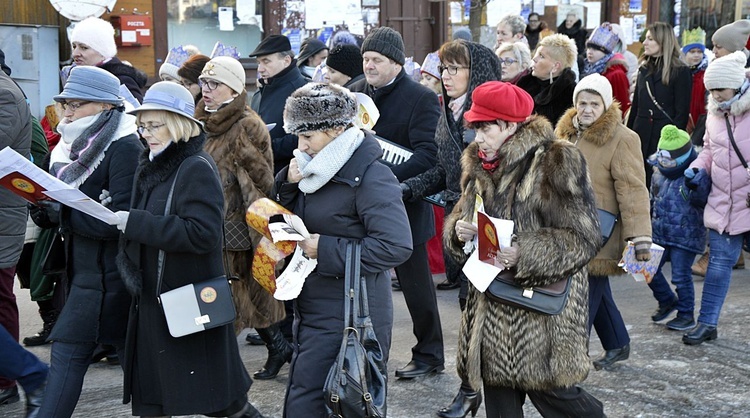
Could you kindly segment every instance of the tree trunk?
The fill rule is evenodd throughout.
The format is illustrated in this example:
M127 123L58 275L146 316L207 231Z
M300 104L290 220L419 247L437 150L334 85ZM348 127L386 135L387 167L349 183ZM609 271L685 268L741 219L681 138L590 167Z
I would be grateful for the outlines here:
M472 0L471 5L469 17L469 28L472 35L472 39L476 42L481 42L481 29L482 17L484 13L487 2L492 0Z

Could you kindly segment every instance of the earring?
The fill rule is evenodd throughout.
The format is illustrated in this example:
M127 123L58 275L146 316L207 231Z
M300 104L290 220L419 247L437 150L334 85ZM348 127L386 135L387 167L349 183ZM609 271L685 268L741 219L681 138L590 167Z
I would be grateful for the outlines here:
M553 84L554 79L553 75L553 71L551 69L550 71L550 76L549 81L550 79L550 85Z

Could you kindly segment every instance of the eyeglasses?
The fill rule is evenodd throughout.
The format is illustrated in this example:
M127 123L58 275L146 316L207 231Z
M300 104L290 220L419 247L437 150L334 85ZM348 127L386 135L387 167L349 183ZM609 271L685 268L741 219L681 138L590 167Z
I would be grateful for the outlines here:
M87 104L92 103L89 101L84 101L80 102L76 102L72 103L66 102L62 102L62 106L64 111L70 110L71 111L75 113L79 108Z
M509 66L518 62L518 60L511 58L500 58L499 60L502 66L503 65Z
M206 87L210 91L212 91L219 87L222 83L214 80L206 79L199 79L198 83L201 88Z
M534 19L536 20L529 20L528 23L537 23L540 21L538 20Z
M157 131L162 127L166 125L164 124L160 124L162 125L139 126L137 129L138 133L142 135L147 131L150 135L154 135L156 131Z
M649 164L654 165L658 164L660 166L664 168L673 168L677 166L677 160L671 157L670 151L665 150L660 150L655 153L651 155L648 159Z
M455 75L457 74L459 69L467 69L470 67L462 66L458 66L450 65L446 66L442 65L438 65L438 69L441 74L445 71L447 70L448 74L451 75Z

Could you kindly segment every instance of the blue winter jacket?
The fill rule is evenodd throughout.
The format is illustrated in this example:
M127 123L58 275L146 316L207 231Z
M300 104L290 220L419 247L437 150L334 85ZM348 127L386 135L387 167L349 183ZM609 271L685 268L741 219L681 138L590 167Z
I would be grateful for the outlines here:
M691 191L685 184L684 170L697 156L693 149L688 160L679 166L668 170L660 168L653 175L651 184L652 202L652 241L664 247L672 246L696 253L702 253L705 248L706 230L703 220L703 209L690 204L690 195Z

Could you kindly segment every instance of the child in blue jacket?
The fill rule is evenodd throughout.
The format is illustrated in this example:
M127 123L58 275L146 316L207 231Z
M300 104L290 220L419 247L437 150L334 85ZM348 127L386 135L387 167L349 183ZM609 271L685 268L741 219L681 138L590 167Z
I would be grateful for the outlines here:
M696 255L701 254L705 248L706 230L703 220L703 208L705 202L702 190L696 190L698 182L706 173L701 173L691 179L685 177L684 172L697 155L686 132L672 125L666 125L662 130L657 152L648 158L648 163L656 168L651 184L652 205L652 236L653 242L665 248L659 269L649 285L659 305L652 318L655 323L666 319L673 311L677 310L677 316L666 323L667 329L684 331L694 328L694 290L691 268ZM670 261L672 269L672 283L676 289L676 295L670 286L662 272L665 261Z

